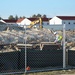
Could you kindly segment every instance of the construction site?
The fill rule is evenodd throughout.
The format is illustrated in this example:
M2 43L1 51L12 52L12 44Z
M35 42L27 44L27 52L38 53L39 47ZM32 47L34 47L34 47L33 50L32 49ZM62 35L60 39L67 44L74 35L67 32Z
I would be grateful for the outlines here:
M56 37L55 36L53 33L56 31L54 30L47 29L45 28L41 25L42 21L40 21L40 18L39 20L32 22L30 26L24 27L26 28L17 27L17 30L15 27L13 28L10 26L5 27L4 29L0 31L0 73L9 73L13 72L17 73L32 72L45 71L57 69L62 69L73 68L75 65L75 58L74 60L75 56L75 31L73 30L64 30L62 27L62 30L57 30L56 32L62 36L63 36L63 39L62 39L64 42L55 43L54 41ZM37 24L39 21L40 25L37 27L39 28L35 27L36 22Z

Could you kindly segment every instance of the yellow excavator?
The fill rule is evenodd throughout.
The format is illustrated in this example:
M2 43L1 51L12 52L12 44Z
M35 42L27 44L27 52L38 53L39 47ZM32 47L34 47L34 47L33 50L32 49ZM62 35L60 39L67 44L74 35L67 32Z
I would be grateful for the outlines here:
M40 24L39 27L41 30L43 28L42 23L42 19L40 18L37 20L32 21L28 27L29 28L31 28L38 23Z

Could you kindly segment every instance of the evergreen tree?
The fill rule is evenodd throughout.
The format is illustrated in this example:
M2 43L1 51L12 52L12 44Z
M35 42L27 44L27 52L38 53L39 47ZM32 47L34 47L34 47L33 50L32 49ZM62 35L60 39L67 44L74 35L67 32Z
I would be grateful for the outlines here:
M25 18L25 16L22 17Z
M43 18L47 18L47 16L45 14L41 17Z
M16 19L12 16L14 15L11 15L7 18L10 20L14 20Z
M41 17L42 15L41 14L37 14L37 17Z
M0 21L2 19L0 16Z
M33 16L32 14L32 18L35 18L38 17L34 14Z
M16 14L15 19L16 20L18 20L18 16Z

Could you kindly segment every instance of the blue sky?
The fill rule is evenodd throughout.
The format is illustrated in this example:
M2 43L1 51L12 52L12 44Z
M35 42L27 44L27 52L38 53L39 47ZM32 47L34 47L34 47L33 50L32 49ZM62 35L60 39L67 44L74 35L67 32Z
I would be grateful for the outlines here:
M29 17L33 15L34 14L41 14L41 15L45 14L48 16L46 17L51 17L59 15L59 16L63 15L62 16L68 15L66 16L70 15L68 16L75 16L75 0L0 0L0 16L3 18L7 18L11 15L15 16L16 15L20 16L18 17L22 16Z

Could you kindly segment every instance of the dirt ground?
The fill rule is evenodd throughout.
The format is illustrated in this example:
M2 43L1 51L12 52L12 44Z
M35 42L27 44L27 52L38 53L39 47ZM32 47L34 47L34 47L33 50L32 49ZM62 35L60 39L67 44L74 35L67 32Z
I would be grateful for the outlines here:
M33 73L23 74L11 74L14 75L75 75L75 69L71 69L73 70L70 69L68 70L60 70L54 71L42 72Z

